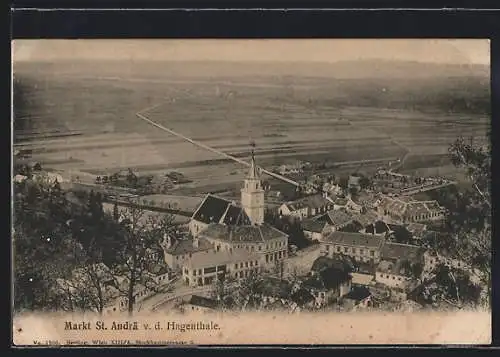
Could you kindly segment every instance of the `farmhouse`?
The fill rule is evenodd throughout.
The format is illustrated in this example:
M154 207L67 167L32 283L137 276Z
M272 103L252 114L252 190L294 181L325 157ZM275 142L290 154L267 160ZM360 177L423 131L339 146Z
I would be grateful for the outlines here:
M405 224L417 222L423 222L433 220L438 220L444 218L445 209L438 204L437 201L416 201L406 197L384 197L381 201L377 208L378 214L387 220L394 221Z
M205 253L214 249L211 243L205 239L196 237L189 239L190 238L182 239L176 239L166 235L164 242L162 243L164 254L164 260L173 270L180 271L185 261L196 255Z
M317 218L318 221L322 221L326 222L332 231L337 231L342 229L348 225L353 221L353 216L343 210L330 210L325 214Z
M397 243L390 242L386 242L383 246L381 253L381 258L385 260L392 261L394 262L400 259L405 259L413 263L417 263L418 262L423 263L423 255L425 251L422 247L413 245Z
M335 301L349 292L351 288L351 283L352 277L347 271L333 267L328 267L318 272L314 272L310 278L303 282L302 287L309 291L314 297L318 308L329 304Z
M315 195L307 196L295 201L291 201L283 204L279 207L279 214L283 216L288 216L293 217L298 219L302 219L314 216L325 213L331 209L333 209L333 203L328 200L325 196L320 194Z
M407 261L399 259L394 262L385 260L382 260L379 264L376 269L376 273L375 278L376 282L383 284L389 287L403 287L406 283L412 279L412 275L410 267Z
M360 233L342 232L334 232L325 238L325 241L321 243L323 250L327 255L332 256L335 254L343 254L352 257L357 261L377 263L380 259L381 250L384 242L383 238L379 237Z
M342 304L345 309L350 310L354 310L363 309L372 306L372 295L369 289L363 286L357 286L352 288L352 290L342 298Z
M306 219L301 222L301 224L305 237L313 241L314 240L321 241L324 235L332 231L330 227L327 222L315 219Z

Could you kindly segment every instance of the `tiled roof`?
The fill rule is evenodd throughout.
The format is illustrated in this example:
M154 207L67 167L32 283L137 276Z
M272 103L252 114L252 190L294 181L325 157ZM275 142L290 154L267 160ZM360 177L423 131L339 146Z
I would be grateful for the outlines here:
M360 233L344 232L337 231L332 233L325 239L329 242L350 246L358 247L379 248L383 242L383 239L379 237Z
M172 255L177 256L200 251L204 251L209 250L213 248L210 242L203 238L198 238L198 247L193 246L193 239L187 239L177 240L173 243L171 247L165 250L166 253Z
M254 243L261 242L265 242L273 239L287 236L286 234L271 226L265 223L261 225L234 226L221 224L211 224L199 234L201 236L231 242Z
M331 202L329 201L320 194L316 194L316 195L307 196L295 201L289 202L287 202L287 206L289 207L291 211L294 211L305 207L312 208L320 208L331 204Z
M201 222L208 224L213 222L216 223L220 222L220 221L227 210L229 205L231 205L231 201L208 194L201 204L198 208L193 215L192 219Z
M377 220L378 217L376 213L372 211L371 211L364 212L366 213L356 215L356 216L352 219L358 222L364 227L365 227L373 223Z
M188 303L191 305L203 307L212 309L216 309L218 305L216 300L201 296L196 295L192 295Z
M394 262L383 260L378 264L376 271L379 272L403 276L408 276L412 273L408 270L409 266L404 263L408 261L404 260L405 259L400 259Z
M409 216L417 216L427 214L433 212L442 210L437 201L416 201L404 196L398 197L384 197L381 202L380 205L381 208L394 212L400 212L400 217Z
M385 243L381 251L381 255L382 259L390 259L394 260L399 259L404 259L415 260L420 258L423 253L423 249L421 247L412 245L396 243L389 242Z
M324 229L326 225L326 222L312 219L308 219L301 222L301 225L304 231L319 233L323 232Z
M352 221L353 217L349 214L348 213L341 210L332 210L327 213L327 222L332 225L337 226L342 226Z

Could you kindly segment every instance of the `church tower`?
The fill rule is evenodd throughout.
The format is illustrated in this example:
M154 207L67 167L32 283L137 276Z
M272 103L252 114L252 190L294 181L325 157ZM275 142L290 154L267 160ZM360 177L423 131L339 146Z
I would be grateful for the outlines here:
M244 181L244 186L241 190L241 204L245 212L253 225L261 225L264 221L264 192L260 178L259 171L255 163L254 150L252 150L250 171Z

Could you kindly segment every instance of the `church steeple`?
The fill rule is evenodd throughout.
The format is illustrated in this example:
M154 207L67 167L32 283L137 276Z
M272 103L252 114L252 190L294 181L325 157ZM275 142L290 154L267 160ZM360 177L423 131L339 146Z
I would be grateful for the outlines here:
M255 144L252 142L251 158L250 169L247 176L244 181L244 186L241 190L241 203L244 210L252 223L258 225L262 224L264 221L264 190L262 189L262 185L258 168L255 162L255 157L254 150Z
M255 144L252 145L251 156L251 163L249 172L247 176L247 179L254 180L260 180L260 176L259 173L258 168L255 162L255 157L254 150Z

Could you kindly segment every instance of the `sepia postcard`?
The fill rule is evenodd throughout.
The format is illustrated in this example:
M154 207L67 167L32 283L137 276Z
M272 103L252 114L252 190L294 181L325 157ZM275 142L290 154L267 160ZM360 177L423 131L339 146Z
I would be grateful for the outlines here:
M111 346L267 345L446 344L471 345L491 343L491 281L490 110L490 42L484 39L161 40L18 40L12 42L13 100L12 125L12 271L13 345L18 346Z

